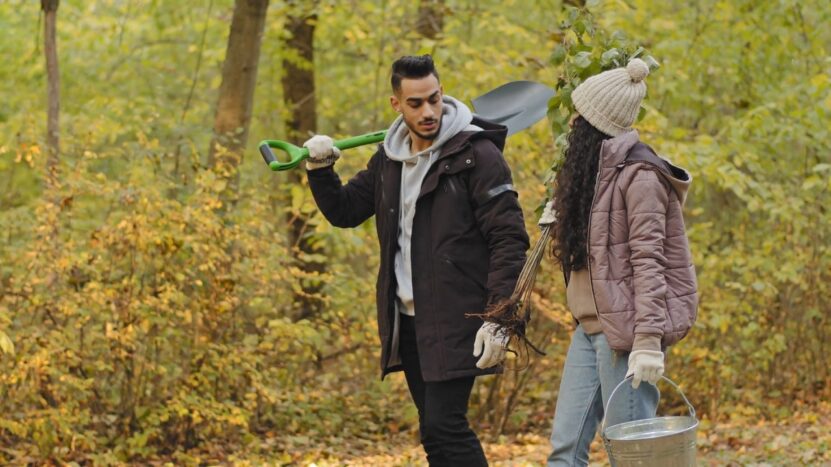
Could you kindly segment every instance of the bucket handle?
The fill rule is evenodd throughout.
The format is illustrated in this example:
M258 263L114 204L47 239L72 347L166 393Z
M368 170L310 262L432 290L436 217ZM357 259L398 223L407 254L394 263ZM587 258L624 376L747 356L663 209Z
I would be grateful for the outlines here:
M605 440L605 432L607 420L608 409L612 402L613 397L620 387L629 380L633 378L634 375L629 375L622 380L614 389L611 394L605 409L604 410L604 414L601 426L601 435ZM694 408L678 385L665 376L661 376L661 379L665 380L678 391L686 404L691 417L695 420L696 416Z

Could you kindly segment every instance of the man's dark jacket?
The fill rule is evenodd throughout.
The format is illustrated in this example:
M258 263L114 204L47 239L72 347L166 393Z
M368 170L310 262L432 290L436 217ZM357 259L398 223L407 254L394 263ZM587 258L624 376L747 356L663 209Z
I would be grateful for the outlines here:
M481 313L489 301L510 296L523 265L529 244L522 213L512 182L510 170L501 153L506 137L506 128L474 118L473 124L485 130L460 132L444 144L439 157L425 176L417 202L412 235L412 274L417 342L423 379L428 382L499 372L499 366L482 371L475 366L477 358L472 355L475 335L482 323L482 319L465 317L465 313ZM382 345L381 361L382 375L403 369L391 360L397 296L394 260L398 245L401 175L402 163L387 158L382 144L366 166L344 186L332 167L308 171L309 183L318 207L331 224L338 227L356 227L375 214L381 255L376 294L379 333Z

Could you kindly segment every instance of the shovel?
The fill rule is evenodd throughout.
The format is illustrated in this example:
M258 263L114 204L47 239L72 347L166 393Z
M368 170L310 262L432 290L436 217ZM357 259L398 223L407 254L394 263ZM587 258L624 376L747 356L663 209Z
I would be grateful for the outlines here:
M549 100L555 92L548 86L532 81L512 81L472 100L476 117L506 126L508 136L523 130L540 120L546 115ZM259 143L259 149L265 161L273 171L281 171L297 167L309 154L308 149L280 140L264 140ZM335 141L334 146L342 150L380 142L385 138L386 130L375 132ZM283 150L290 158L290 162L279 162L271 148Z

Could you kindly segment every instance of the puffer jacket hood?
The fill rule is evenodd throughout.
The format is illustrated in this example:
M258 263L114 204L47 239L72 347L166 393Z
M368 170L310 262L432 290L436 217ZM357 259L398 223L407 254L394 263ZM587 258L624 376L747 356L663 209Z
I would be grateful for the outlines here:
M601 153L601 164L605 167L614 167L622 163L624 163L630 151L640 140L638 130L631 130L616 137L608 140L604 143ZM671 185L683 207L685 203L687 195L692 181L691 175L684 169L674 165L670 162L662 158L665 165L659 168L666 179Z

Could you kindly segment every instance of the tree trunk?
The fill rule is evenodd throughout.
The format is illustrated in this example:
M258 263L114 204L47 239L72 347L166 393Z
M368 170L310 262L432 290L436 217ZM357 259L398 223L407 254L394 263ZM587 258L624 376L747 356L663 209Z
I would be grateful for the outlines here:
M214 134L209 148L208 165L228 182L221 195L226 212L235 202L238 194L239 176L238 171L246 144L253 105L253 101L261 44L269 0L236 0L232 20L226 55L223 66L222 77L213 130Z
M421 0L419 4L418 13L418 17L416 25L416 30L422 36L431 39L436 39L443 29L443 18L444 0Z
M59 106L60 100L59 87L60 83L56 39L56 15L60 0L41 0L41 7L44 14L44 51L46 63L48 98L47 127L47 164L46 183L47 196L57 199L59 152Z
M46 64L47 86L47 123L46 146L47 157L44 184L44 198L47 202L44 221L44 246L49 263L58 265L61 252L61 247L59 236L61 201L59 169L60 155L59 137L60 79L57 53L56 34L57 11L59 4L59 0L41 0L41 6L44 16L44 52ZM48 271L46 283L49 289L53 291L59 281L60 274L58 268L52 268ZM48 310L53 308L53 304L49 303L44 307Z
M313 8L300 12L293 2L289 3L296 8L286 21L286 28L290 35L286 40L283 67L282 85L285 104L290 111L290 116L286 124L287 138L299 146L303 141L316 132L316 109L313 42L316 17ZM310 233L310 223L315 221L311 215L305 215L301 212L288 212L288 218L291 253L295 263L302 272L300 279L301 290L294 294L295 319L303 319L315 315L322 307L320 292L323 284L319 277L327 270L325 262L313 260L322 256L323 249L319 242L313 242ZM304 169L300 167L287 173L289 186L305 183Z

